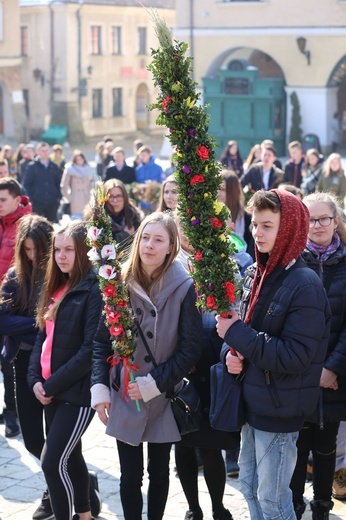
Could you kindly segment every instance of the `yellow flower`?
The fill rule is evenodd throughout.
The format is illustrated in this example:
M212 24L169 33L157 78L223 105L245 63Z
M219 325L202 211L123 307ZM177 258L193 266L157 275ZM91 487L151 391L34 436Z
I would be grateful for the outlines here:
M226 240L226 236L224 234L220 234L222 235L219 235L219 239L223 242L227 241Z
M223 252L220 256L222 257L220 258L224 258L226 256Z
M189 95L188 97L185 101L187 106L190 108L192 108L195 104L195 100L191 100L191 98Z
M221 210L222 212L223 204L218 201L214 201L214 210L216 215L220 214Z
M204 193L204 198L209 198L210 197L210 193Z

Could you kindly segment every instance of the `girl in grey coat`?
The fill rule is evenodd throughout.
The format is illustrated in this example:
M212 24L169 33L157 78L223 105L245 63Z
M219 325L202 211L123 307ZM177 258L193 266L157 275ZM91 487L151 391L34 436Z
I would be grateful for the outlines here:
M123 270L123 280L128 284L131 306L158 366L154 367L139 334L133 362L140 367L135 373L135 382L129 384L127 401L123 397L123 372L119 366L110 368L106 358L113 354L108 330L102 321L95 338L93 358L92 392L92 405L96 410L102 422L107 426L106 433L116 437L121 469L120 490L125 520L142 520L143 441L148 443L148 471L149 475L148 504L148 519L153 520L162 520L169 488L169 459L171 444L181 439L167 395L180 385L183 377L191 371L198 360L202 335L201 317L195 306L196 297L192 279L179 262L174 261L180 247L176 224L168 214L157 212L146 217L140 226L135 237L129 260ZM139 400L141 411L137 410L135 400Z

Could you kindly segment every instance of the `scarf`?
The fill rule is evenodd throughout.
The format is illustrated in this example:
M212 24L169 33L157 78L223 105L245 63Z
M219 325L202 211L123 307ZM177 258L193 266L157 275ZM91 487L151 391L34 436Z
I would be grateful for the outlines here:
M251 292L249 304L244 321L249 324L251 321L252 314L265 280L271 272L279 266L286 268L295 261L305 248L309 229L309 212L306 206L296 197L290 193L284 190L273 189L272 192L276 193L281 203L281 214L279 228L275 243L270 255L265 255L261 254L255 244L255 253L257 266Z
M87 179L92 178L92 172L90 167L87 163L81 166L74 164L68 164L66 167L67 172L70 176L74 176L83 179Z
M308 237L307 244L307 248L317 257L319 261L324 262L339 248L340 244L340 238L338 234L334 231L332 242L327 246L319 245L312 241Z

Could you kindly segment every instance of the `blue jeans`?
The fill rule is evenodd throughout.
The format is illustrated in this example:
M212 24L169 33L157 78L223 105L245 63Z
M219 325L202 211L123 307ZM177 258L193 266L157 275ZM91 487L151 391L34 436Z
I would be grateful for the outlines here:
M241 436L241 445L239 461L240 470L239 477L242 492L248 504L251 520L296 520L296 516L293 508L292 495L290 488L290 482L295 467L297 456L296 442L298 437L298 432L288 433L274 433L262 431L245 424L242 429Z

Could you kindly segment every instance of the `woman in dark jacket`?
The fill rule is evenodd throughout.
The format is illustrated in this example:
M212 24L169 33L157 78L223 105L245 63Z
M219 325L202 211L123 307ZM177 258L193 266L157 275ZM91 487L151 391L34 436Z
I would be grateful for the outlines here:
M138 210L130 200L124 184L119 179L110 179L104 183L102 187L104 196L108 196L108 199L105 205L106 211L111 220L112 234L115 241L119 243L135 233L139 226L141 221L141 217Z
M228 169L234 171L239 179L243 174L243 160L241 156L239 151L237 142L233 140L229 141L220 158L221 164Z
M218 316L218 333L237 353L233 355L226 346L221 352L230 373L239 374L245 366L246 371L243 381L243 395L246 407L246 420L241 433L241 448L239 462L241 487L249 506L251 518L280 518L284 520L292 520L295 516L290 485L296 458L296 442L305 418L312 414L317 404L321 371L326 351L329 328L329 307L321 280L306 265L300 256L304 249L309 226L309 213L303 203L291 193L277 190L266 191L260 190L250 199L249 205L252 212L253 235L255 243L256 264L248 269L243 288L241 311L242 320L234 310L229 320Z
M0 307L0 333L3 337L4 345L2 354L6 361L10 362L14 360L17 410L24 442L26 449L39 460L44 443L43 412L43 406L35 397L28 387L27 376L30 356L35 342L38 330L36 324L34 315L40 292L43 283L47 265L47 254L49 250L53 231L53 225L43 217L36 215L27 215L20 220L16 236L14 267L10 268L1 284ZM52 515L51 505L46 491L45 491L39 508L34 515L45 512L47 518Z
M73 504L76 512L72 520L91 520L89 497L89 475L82 453L81 438L93 418L94 413L90 406L90 384L92 344L101 312L102 302L98 281L87 255L88 249L85 242L86 230L84 223L76 220L57 232L54 237L43 290L39 305L37 319L40 329L29 364L28 382L36 397L45 407L45 413L48 432L41 459L56 520L71 520Z
M311 504L314 519L326 520L333 505L331 499L336 453L336 440L340 420L346 420L346 245L346 231L335 198L329 193L313 193L304 198L304 202L310 212L310 225L307 245L303 257L309 267L319 275L327 292L332 314L329 343L320 381L321 390L320 402L315 414L305 422L298 439L298 460L291 484L294 505L298 520L300 519L306 507L303 498L307 462L310 449L313 455L313 480L314 498Z

